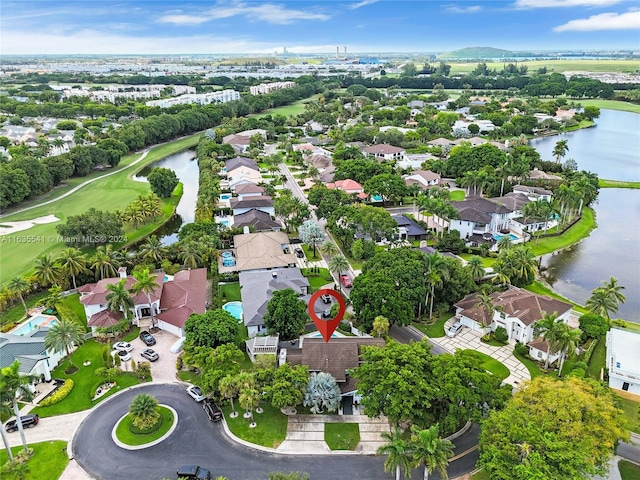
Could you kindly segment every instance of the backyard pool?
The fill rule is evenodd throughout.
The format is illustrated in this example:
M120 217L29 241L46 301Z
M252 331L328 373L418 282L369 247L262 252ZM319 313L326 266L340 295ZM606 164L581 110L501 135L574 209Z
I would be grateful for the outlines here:
M304 335L304 337L311 338L322 338L322 334L318 331L308 334ZM341 333L337 332L333 332L335 333L332 333L331 338L336 338L345 337L345 335Z
M9 333L16 335L20 335L24 336L37 329L41 327L48 327L54 325L57 321L57 317L50 315L39 315L30 318L30 319Z
M221 194L220 196L220 200L228 200L232 198L232 195L230 194Z
M378 195L372 195L371 198L373 202L382 202L383 200L382 196Z
M516 235L512 234L505 235L497 234L492 234L493 239L497 241L501 240L504 236L507 236L511 242L512 241L519 239L518 238Z
M225 304L222 308L229 313L235 318L239 321L242 321L243 317L243 310L242 303L238 301L232 301L234 302L229 302Z

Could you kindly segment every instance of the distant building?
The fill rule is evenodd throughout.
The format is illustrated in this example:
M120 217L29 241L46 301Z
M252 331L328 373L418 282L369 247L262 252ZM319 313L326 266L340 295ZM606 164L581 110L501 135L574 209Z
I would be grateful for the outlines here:
M640 395L640 334L627 330L612 328L607 332L606 341L606 349L607 357L606 366L609 376L609 386L612 388Z

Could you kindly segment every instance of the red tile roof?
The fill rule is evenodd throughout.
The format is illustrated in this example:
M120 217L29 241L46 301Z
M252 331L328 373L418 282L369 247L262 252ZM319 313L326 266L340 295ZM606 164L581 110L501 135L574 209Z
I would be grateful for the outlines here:
M88 326L93 327L108 327L116 325L123 317L122 312L114 312L108 309L97 313L91 316L88 322Z
M207 276L206 268L185 270L175 273L173 281L166 282L160 301L160 305L161 313L155 316L161 320L176 326L182 328L191 313L201 314L205 312L206 306Z
M106 296L109 292L106 286L116 284L122 279L119 277L113 277L100 280L95 284L86 284L81 291L86 294L81 296L80 301L83 305L103 305L107 303ZM154 291L150 293L151 301L154 302L160 298L162 292L164 281L164 273L160 272L155 275L155 281L158 286ZM148 304L147 293L141 293L132 297L134 304L138 305L143 304ZM133 276L126 276L125 289L130 290L137 281Z

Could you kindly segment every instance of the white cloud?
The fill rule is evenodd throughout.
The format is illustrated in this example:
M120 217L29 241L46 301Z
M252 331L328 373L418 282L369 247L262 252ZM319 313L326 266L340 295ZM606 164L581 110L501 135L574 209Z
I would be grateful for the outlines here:
M359 2L349 5L350 10L351 9L356 9L375 3L376 3L380 0L363 0Z
M238 16L245 16L249 21L260 20L275 24L289 24L297 20L313 20L324 21L332 18L328 15L304 10L287 9L281 5L269 3L258 5L251 5L241 2L235 2L230 4L219 4L214 7L204 11L200 15L180 14L168 14L159 18L159 22L164 23L169 23L181 25L188 24L201 24L213 20L233 17Z
M516 0L513 7L521 9L546 8L580 7L603 7L613 5L621 2L623 0Z
M482 7L478 5L469 6L463 7L456 5L445 5L444 10L449 13L460 14L472 13L476 13L482 11Z
M559 32L568 31L585 31L608 30L640 30L640 10L633 10L622 14L614 13L605 13L592 16L588 18L572 20L562 25L556 27L552 30Z

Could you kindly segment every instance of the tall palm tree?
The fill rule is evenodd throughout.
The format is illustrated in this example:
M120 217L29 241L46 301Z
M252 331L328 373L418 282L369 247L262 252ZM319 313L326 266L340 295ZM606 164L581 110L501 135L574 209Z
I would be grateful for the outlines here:
M412 426L412 432L410 444L416 466L424 464L424 480L428 480L429 474L438 469L442 480L447 480L448 476L447 471L448 461L453 455L453 445L451 441L439 437L439 426L436 424L425 430L422 430L416 426Z
M219 391L222 396L230 400L232 409L231 418L236 418L238 414L235 410L234 405L233 399L238 393L238 387L236 381L236 379L230 374L220 379L218 386Z
M63 274L72 276L73 288L77 290L76 281L76 275L77 275L85 271L87 262L86 257L79 249L70 247L62 251L58 258L61 268Z
M566 140L559 140L555 145L552 153L555 158L557 163L560 163L561 159L566 155L566 153L569 149L568 144L568 140L564 139Z
M0 416L4 418L9 418L12 414L10 405L12 403L3 397L2 396L0 403ZM3 441L10 463L13 463L14 457L4 428L0 428L0 434L2 437Z
M476 255L470 257L467 263L466 267L474 281L477 282L486 274L485 269L483 263L482 258Z
M612 275L608 281L603 282L603 288L607 294L611 301L611 303L615 305L615 309L614 312L617 312L618 307L620 303L624 303L626 300L626 296L621 292L626 288L618 284L618 280L614 277Z
M349 268L349 263L346 258L342 255L335 255L329 260L328 265L329 271L333 274L337 274L338 278L338 285L341 290L341 286L340 277L345 270L346 272Z
M555 350L560 352L560 362L558 376L561 376L566 356L569 352L574 351L580 343L581 337L581 331L578 329L573 329L567 324L561 321L558 321L556 327L554 343Z
M617 303L613 301L608 292L602 287L598 287L592 291L591 296L586 301L585 305L591 312L606 318L610 321L610 316L609 312L617 312Z
M332 257L340 253L340 251L335 243L329 240L328 240L320 247L320 251L324 254L330 257Z
M151 327L155 328L155 317L151 297L151 293L154 293L158 287L155 276L149 273L149 269L145 269L142 271L134 272L134 276L136 280L131 289L135 294L144 293L146 294L149 306L151 317Z
M20 362L16 360L10 365L0 370L0 402L11 402L14 414L16 417L17 423L25 453L28 453L28 447L20 417L18 402L18 398L22 398L26 402L32 401L35 395L29 387L33 383L39 380L39 376L30 374L24 374L19 371L20 366Z
M101 280L107 276L116 276L118 268L122 265L122 255L116 250L114 250L111 244L101 245L97 247L96 252L92 260L92 268L96 269L96 274L100 274Z
M238 401L241 407L245 409L246 413L245 415L248 414L248 418L251 418L250 427L255 427L256 423L253 416L253 411L259 404L260 398L260 394L257 389L253 388L244 388L240 393Z
M158 265L162 264L166 257L166 249L164 245L159 240L156 235L152 235L143 243L141 247L141 251L142 259L146 261L151 261Z
M129 319L131 315L131 311L134 310L135 305L130 293L125 286L127 280L123 278L117 284L110 284L106 286L108 293L106 294L107 306L108 309L114 312L123 312L125 318Z
M433 318L433 309L435 293L435 286L441 286L444 282L449 280L449 273L448 264L444 256L436 252L433 254L426 256L426 282L430 287L430 291L428 294L430 302L429 319ZM425 309L426 307L426 299L425 301Z
M384 472L390 472L395 471L395 479L399 480L402 472L406 478L410 477L412 462L412 457L408 442L404 439L401 431L397 427L391 432L382 432L381 437L387 442L376 450L376 455L389 455L384 463Z
M389 320L385 317L380 315L375 317L373 321L372 328L378 337L382 337L382 336L387 334L389 330L389 325L390 327Z
M51 256L47 254L42 254L35 259L35 278L42 286L58 285L61 275L61 269L57 262L53 260Z
M44 345L47 350L52 350L56 352L65 351L68 358L70 367L74 366L72 362L71 351L72 348L81 344L85 341L84 335L85 331L84 327L76 321L62 314L58 321L51 326L44 339Z
M202 261L202 250L201 245L193 241L186 241L188 242L181 243L179 257L182 261L184 266L188 268L197 268Z
M29 286L28 281L24 277L20 276L14 276L8 283L7 287L10 293L18 296L22 304L26 314L28 314L28 309L22 294L26 291Z
M547 354L545 362L545 369L548 369L552 349L555 349L556 343L556 339L558 332L558 323L562 323L562 320L557 321L557 311L552 314L548 314L542 311L543 317L534 323L534 336L541 336L546 341L548 346L547 350Z

